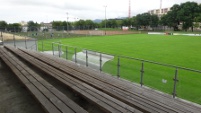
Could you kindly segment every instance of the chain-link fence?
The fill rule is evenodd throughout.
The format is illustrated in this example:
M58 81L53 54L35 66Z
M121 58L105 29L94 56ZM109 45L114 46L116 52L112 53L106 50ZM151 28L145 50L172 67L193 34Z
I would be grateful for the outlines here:
M4 28L0 28L1 32L18 35L19 36L23 36L35 38L40 39L58 38L78 37L85 36L94 36L109 35L126 34L140 33L142 31L128 30L124 31L120 28L116 27L112 28L107 28L107 29L95 27L89 26L69 26L67 29L67 26L58 26L54 27L50 26L32 27L23 26L25 27L14 28L16 27L8 28L10 27Z
M13 45L15 47L19 47L33 50L37 50L38 46L37 48L37 39L25 36L20 36L14 33L13 34L4 32L1 32L0 39L1 46L2 45Z

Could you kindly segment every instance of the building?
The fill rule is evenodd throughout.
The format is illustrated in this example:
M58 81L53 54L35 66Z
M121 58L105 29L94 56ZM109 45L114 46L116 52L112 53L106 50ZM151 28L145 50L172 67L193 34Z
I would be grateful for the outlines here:
M148 13L152 15L158 15L159 19L162 15L167 14L167 12L168 12L172 9L168 8L163 8L159 9L149 10Z
M22 32L27 32L28 31L28 27L27 22L23 21L19 22L19 23L22 27Z
M52 31L52 23L45 23L41 22L40 25L40 31Z
M22 21L18 23L22 26L27 26L27 22L23 21Z

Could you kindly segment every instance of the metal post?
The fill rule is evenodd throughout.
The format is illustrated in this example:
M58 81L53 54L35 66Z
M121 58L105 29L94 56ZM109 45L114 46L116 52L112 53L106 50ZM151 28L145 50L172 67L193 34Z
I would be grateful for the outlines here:
M0 59L0 70L2 68L2 59ZM1 72L2 71L0 71L0 72Z
M141 76L140 83L142 87L143 85L143 80L144 68L144 62L142 62L141 71L140 70L141 74Z
M37 39L35 39L36 51L38 51Z
M43 49L44 51L43 44L43 40L42 43L42 52L44 52Z
M2 43L3 47L4 45L4 39L1 31Z
M25 37L25 47L27 50L27 45L26 36Z
M15 36L14 33L13 35L14 47L16 48Z
M62 38L64 38L64 25L63 28Z
M61 57L60 48L60 44L58 44L58 51L59 57Z
M75 51L75 63L77 63L77 56L76 47L74 51Z
M174 84L173 93L173 98L175 98L177 96L176 91L176 86L178 81L177 76L178 78L178 69L176 68L175 72L175 76L173 80L174 80Z
M107 6L103 6L105 7L105 36L106 34L106 20L107 22L106 17L106 10Z
M52 47L53 57L54 55L54 43L52 43Z
M120 75L120 57L118 55L118 57L117 70L117 76L119 79Z
M88 51L86 49L86 67L88 67Z
M67 15L67 23L66 21L67 25L66 27L67 27L66 29L67 29L66 32L67 30L67 34L68 34L68 12L66 13Z
M60 47L58 43L58 52L60 58Z
M100 71L102 71L102 54L100 52Z
M66 59L68 59L68 47L66 45Z

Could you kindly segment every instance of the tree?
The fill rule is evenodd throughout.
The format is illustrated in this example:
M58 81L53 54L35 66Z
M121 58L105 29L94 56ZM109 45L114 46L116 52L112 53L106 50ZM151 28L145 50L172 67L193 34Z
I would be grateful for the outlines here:
M176 4L171 7L171 11L170 11L165 15L162 16L160 22L160 24L165 26L172 27L173 27L174 31L180 30L178 28L179 23L180 25L180 20L181 20L180 16L178 16L179 13L177 12L179 12L181 8L180 5Z
M52 24L53 29L54 29L58 31L65 29L63 27L62 21L53 21Z
M53 21L52 24L53 29L56 29L58 31L63 30L67 30L67 26L68 28L68 30L71 30L72 28L73 27L71 22L68 22L68 26L67 23L67 21Z
M137 26L137 21L136 16L133 16L131 20L132 25L131 23L132 26Z
M186 32L191 26L192 33L193 31L194 26L193 22L195 22L195 18L198 17L201 11L199 6L198 3L194 2L185 2L187 3L182 3L180 6L180 10L178 12L178 17L183 24L183 28Z
M167 15L163 15L160 20L159 23L159 24L164 26L168 26L168 21L167 17L168 19Z
M84 25L86 25L84 20L80 20L76 22L75 21L75 26L81 30L86 29L86 26Z
M122 26L129 26L129 28L132 24L132 18L125 18L127 19L123 19L122 24Z
M5 31L7 26L8 25L6 21L0 21L0 29L1 31Z
M116 20L116 22L117 26L121 28L123 21L122 19L120 19Z
M20 24L18 23L12 23L14 24L9 24L7 30L11 32L21 32L22 28Z
M107 21L106 25L107 23L107 28L116 28L118 25L115 19L111 19L107 20Z
M167 14L167 19L169 24L168 25L169 27L173 27L174 29L174 31L178 31L178 29L179 31L178 26L180 23L181 18L179 17L178 16L178 12L179 12L181 8L180 5L176 4L171 7L171 12L170 10Z
M85 25L86 25L88 29L93 29L95 27L95 23L91 20L87 20L85 21Z
M139 14L136 16L136 20L137 30L140 26L140 28L143 27L145 29L147 29L147 26L152 26L153 27L158 25L158 18L155 16L148 13L142 13L144 14Z
M35 23L32 21L30 21L26 24L28 24L28 31L38 31L39 30L38 27L40 26L37 22Z
M159 23L159 19L157 15L151 15L150 19L151 17L150 22L150 27L152 27L154 31L154 26L155 27L157 27Z

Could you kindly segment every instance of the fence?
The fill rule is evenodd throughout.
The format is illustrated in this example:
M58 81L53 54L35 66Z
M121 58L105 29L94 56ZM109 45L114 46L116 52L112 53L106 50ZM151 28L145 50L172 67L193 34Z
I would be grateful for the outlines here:
M69 25L68 30L66 26L58 26L54 27L50 26L32 27L30 27L24 26L26 27L21 27L17 28L13 27L14 28L5 27L7 28L0 28L1 31L5 33L14 34L16 35L30 37L40 39L58 38L76 37L87 36L92 36L109 35L124 34L128 34L139 33L142 31L137 31L133 30L123 31L119 28L118 27L112 28L107 28L107 30L106 30L103 28L97 28L89 26L70 26Z
M2 41L2 43L0 44L5 45L13 45L15 47L20 47L32 50L37 50L38 46L37 48L37 39L28 37L26 36L21 36L14 34L7 33L3 32L2 31L0 37L0 41Z
M141 86L147 86L164 92L172 95L173 99L177 97L192 101L201 104L201 99L200 101L201 93L201 81L200 83L201 77L201 71L188 68L182 67L166 64L135 58L123 56L109 54L101 52L90 50L82 48L64 45L58 42L50 43L45 43L44 44L42 40L39 44L39 50L44 52L51 51L50 54L67 59L72 61L100 71L103 72L108 73L115 76L137 83ZM105 57L110 57L108 61L104 61ZM80 57L80 52L82 54Z
M46 53L70 60L76 63L79 63L88 67L116 76L120 78L126 79L139 84L142 87L147 86L164 92L172 95L173 98L177 98L177 97L192 101L201 104L201 88L200 90L201 84L201 71L177 66L160 63L136 58L127 57L125 56L113 55L97 51L90 50L88 49L64 45L59 42L50 43L41 41L37 42L37 40L33 39L29 39L36 44L31 44L28 46L27 42L28 42L28 38L23 36L24 40L20 40L24 46L22 46L28 49L33 48L37 48L41 51ZM8 43L3 39L3 35L1 32L1 38L5 44L10 44L16 47L19 47L16 42L15 37L18 35L13 35L13 37L10 41L14 43Z

